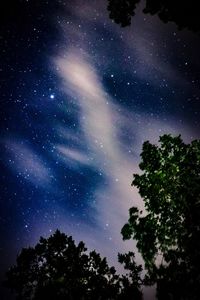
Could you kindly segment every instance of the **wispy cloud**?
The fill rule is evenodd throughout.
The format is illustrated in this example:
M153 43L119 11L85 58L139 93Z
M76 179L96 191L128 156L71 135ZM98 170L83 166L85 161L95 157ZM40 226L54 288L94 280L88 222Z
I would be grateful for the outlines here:
M57 150L63 155L62 157L64 162L66 162L66 164L81 167L79 166L86 165L90 165L91 163L88 156L77 149L72 149L68 147L65 145L57 145Z
M16 173L17 176L21 177L31 183L35 186L39 186L45 188L50 184L51 179L51 175L43 160L39 157L37 153L23 142L13 139L9 139L4 142L5 149L7 153L7 158L11 170Z

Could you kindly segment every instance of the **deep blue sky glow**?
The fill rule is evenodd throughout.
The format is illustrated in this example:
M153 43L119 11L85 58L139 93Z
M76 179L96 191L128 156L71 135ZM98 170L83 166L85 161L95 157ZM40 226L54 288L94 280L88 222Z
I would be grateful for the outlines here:
M186 142L200 137L199 73L200 67L199 55L200 48L199 37L187 31L180 31L172 24L164 24L156 17L146 16L141 13L139 8L131 27L122 29L111 21L106 10L106 1L73 1L72 5L64 1L46 1L37 7L33 1L16 1L15 12L8 9L6 17L1 20L1 97L2 127L0 140L1 148L1 187L0 216L1 255L0 268L3 275L6 268L15 261L16 255L23 246L32 245L37 242L40 236L48 236L57 228L72 236L77 240L84 240L89 249L95 249L115 264L118 251L135 249L134 242L123 242L120 233L121 228L127 219L129 207L134 204L142 206L142 202L136 190L131 187L132 174L138 171L139 156L143 142L147 139L155 143L163 133L181 134Z

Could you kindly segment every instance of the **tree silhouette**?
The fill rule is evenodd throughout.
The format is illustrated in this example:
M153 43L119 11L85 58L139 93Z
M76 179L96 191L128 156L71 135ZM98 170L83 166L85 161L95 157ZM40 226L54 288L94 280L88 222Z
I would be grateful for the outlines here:
M143 281L141 278L142 267L141 265L137 265L135 261L135 255L133 252L129 252L126 254L118 254L118 259L121 264L124 264L124 269L129 271L128 272L127 274L122 276L121 280L123 288L121 292L120 299L125 299L123 300L129 299L133 299L137 300L138 299L142 299L142 295L140 287L143 285Z
M199 1L195 0L181 0L183 1L175 0L146 0L146 4L143 10L144 13L153 15L157 14L161 20L165 23L170 22L170 21L175 22L179 29L186 28L195 32L199 32L200 30L199 5ZM127 26L131 24L131 17L135 15L135 11L137 4L142 0L108 0L108 9L110 18L123 27Z
M143 172L141 175L135 174L132 184L137 187L145 205L145 211L139 211L137 207L130 208L129 213L129 219L122 229L122 234L124 239L134 238L137 242L137 246L144 260L147 273L146 280L146 284L157 284L157 299L200 299L200 141L195 140L189 144L185 144L182 140L180 136L176 137L169 135L163 135L160 139L160 146L154 145L147 141L143 145L143 149L141 155L142 160L139 166Z
M134 264L135 268L130 275L118 276L114 267L109 267L105 258L102 259L99 254L94 251L87 253L83 241L76 246L72 238L57 230L53 235L46 239L41 237L39 243L33 248L23 248L17 259L17 264L7 272L6 277L5 285L16 293L16 299L23 300L42 300L46 299L55 300L73 299L78 300L92 300L127 299L127 295L132 295L136 300L142 299L142 295L140 288L139 274L141 271L141 267ZM122 254L121 262L126 264ZM132 275L135 271L135 277Z

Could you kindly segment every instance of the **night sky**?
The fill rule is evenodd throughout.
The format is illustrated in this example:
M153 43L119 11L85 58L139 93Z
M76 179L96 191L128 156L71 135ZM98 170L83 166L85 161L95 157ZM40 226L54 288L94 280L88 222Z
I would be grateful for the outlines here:
M108 259L110 263L116 265L117 253L135 249L135 242L122 242L120 230L128 218L128 208L134 205L143 206L136 189L131 186L132 174L139 171L138 166L142 144L146 140L156 143L163 133L181 134L186 143L200 137L200 37L186 30L179 31L175 25L162 23L157 17L144 15L139 7L130 27L122 28L111 21L106 10L107 2L90 0L56 1L15 0L6 2L6 7L0 9L0 100L1 106L0 165L1 171L0 226L0 265L1 279L9 266L15 262L16 256L20 249L36 243L41 235L47 237L58 228L78 241L83 240L89 249L95 249ZM137 260L141 263L141 258L137 254ZM1 299L11 299L3 295Z

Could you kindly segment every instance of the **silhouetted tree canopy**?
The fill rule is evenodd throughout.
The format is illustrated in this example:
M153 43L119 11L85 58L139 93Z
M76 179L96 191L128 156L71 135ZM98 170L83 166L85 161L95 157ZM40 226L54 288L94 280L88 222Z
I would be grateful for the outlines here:
M133 186L137 187L145 205L145 211L140 211L136 206L129 209L129 219L122 229L122 234L124 239L134 238L137 242L137 246L144 260L147 273L146 280L146 284L157 284L157 295L158 299L180 299L195 300L200 299L200 141L196 140L186 145L182 140L180 136L176 137L169 135L164 135L159 139L160 145L154 145L147 141L143 145L143 149L141 155L142 160L139 166L142 171L142 175L134 174Z
M198 0L163 0L147 0L142 2L146 3L143 11L144 13L153 15L157 14L161 20L165 23L170 22L170 21L175 22L179 29L186 28L195 32L200 32L199 4ZM108 0L108 9L110 18L114 20L117 24L121 24L122 28L123 27L130 25L132 16L134 16L136 7L141 0Z
M105 258L102 259L99 254L94 251L88 253L83 242L81 242L76 246L72 238L57 230L53 235L46 239L41 237L39 243L33 248L24 248L18 256L16 265L10 268L6 275L5 285L13 291L14 291L18 300L64 300L68 299L83 300L91 300L128 299L133 298L136 300L142 299L142 294L140 290L141 281L139 275L142 269L141 266L137 266L134 261L134 254L129 252L129 259L126 255L120 254L120 262L125 264L125 268L130 265L132 268L127 275L118 276L114 267L109 267Z

